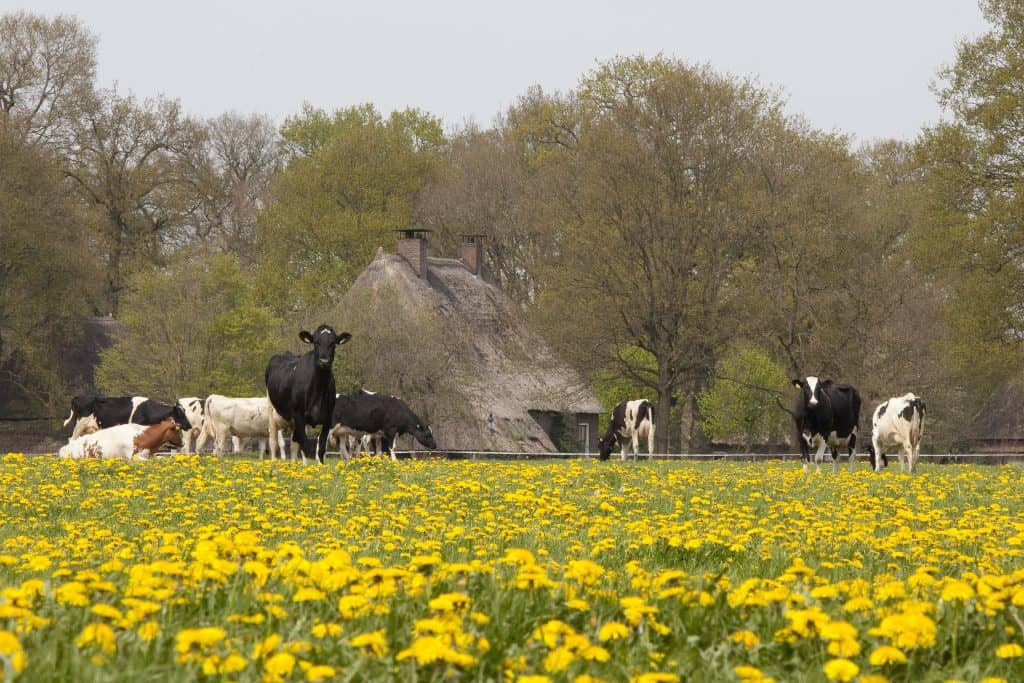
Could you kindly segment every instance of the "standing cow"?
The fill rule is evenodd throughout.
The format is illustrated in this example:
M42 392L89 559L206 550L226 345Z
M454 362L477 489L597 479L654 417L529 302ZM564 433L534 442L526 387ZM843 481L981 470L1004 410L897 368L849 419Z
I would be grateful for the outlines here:
M191 427L182 431L182 438L183 444L181 449L182 453L198 453L198 441L203 430L205 419L204 401L198 397L185 397L178 399L177 404L181 406Z
M653 404L645 398L621 402L614 407L611 420L606 434L598 441L599 460L607 460L616 444L621 447L621 460L626 460L627 446L631 442L635 461L638 457L640 439L646 439L648 454L653 455L655 429Z
M339 441L343 457L350 457L343 440L350 436L381 435L382 445L389 451L391 459L395 461L394 444L396 437L407 433L428 449L436 449L437 445L431 430L411 409L403 400L393 396L385 396L361 389L349 394L337 396L332 423L331 435Z
M872 435L869 450L870 459L875 472L881 471L882 467L887 465L886 450L897 447L901 472L906 471L915 472L919 456L920 444L923 433L925 406L923 400L912 393L908 393L902 396L891 398L879 405L872 416ZM909 466L905 471L904 458L906 456Z
M240 450L240 438L256 438L260 440L259 448L261 459L269 436L274 439L284 455L284 441L281 431L281 420L266 396L238 398L212 394L205 401L206 423L197 448L202 448L211 436L214 440L214 455L221 456L224 452L227 439L232 437L235 453Z
M312 350L300 356L287 352L275 355L270 360L265 372L265 379L268 395L274 408L282 418L293 425L293 442L299 443L304 464L307 456L315 457L318 462L323 462L326 450L326 443L332 422L335 399L335 383L332 368L336 347L349 341L352 335L347 332L338 333L328 325L322 324L312 333L304 330L299 333L300 340L312 346ZM321 427L315 452L311 453L310 444L306 434L306 425Z
M830 448L833 462L833 471L838 472L838 447L849 447L849 470L853 472L861 401L858 391L852 385L835 383L831 380L820 381L817 377L809 376L803 379L792 379L793 385L801 390L796 401L794 415L804 471L808 471L810 460L810 448L814 445L819 446L815 458L816 471L820 471L820 465L826 445Z

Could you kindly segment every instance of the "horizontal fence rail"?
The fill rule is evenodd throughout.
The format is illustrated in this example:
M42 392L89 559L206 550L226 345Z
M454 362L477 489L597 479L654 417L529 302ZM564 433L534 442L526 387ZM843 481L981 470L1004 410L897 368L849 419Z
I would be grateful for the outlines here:
M495 460L543 460L598 459L597 453L569 452L522 452L466 450L396 450L394 454L401 459ZM639 454L636 460L691 460L695 461L726 460L746 462L769 461L774 460L800 462L800 453L740 453L712 452L708 453L693 453ZM1008 453L958 453L920 454L920 460L951 464L978 462L982 464L999 464L1024 463L1024 453ZM899 467L898 456L887 454L889 468ZM153 457L176 455L176 451L160 450ZM868 463L868 454L857 454L857 461ZM340 451L327 451L326 456L340 457ZM842 455L838 461L842 466L848 464L848 458ZM619 454L613 454L608 461L612 462L621 460ZM827 466L832 462L829 455L820 463ZM634 461L634 455L627 455L626 461ZM223 457L230 458L234 453L226 453ZM45 455L41 453L24 453L28 455ZM388 458L388 453L378 456L370 456ZM253 455L251 451L242 451L247 455ZM0 449L0 455L7 451Z

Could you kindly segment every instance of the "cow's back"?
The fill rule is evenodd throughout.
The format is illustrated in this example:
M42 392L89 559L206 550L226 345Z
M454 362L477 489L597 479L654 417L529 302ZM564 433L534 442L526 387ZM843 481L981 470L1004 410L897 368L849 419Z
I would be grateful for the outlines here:
M211 395L207 401L208 418L214 426L217 431L225 430L232 435L243 437L266 437L269 428L270 408L267 397L227 397L219 395Z
M265 372L265 379L268 397L275 410L285 419L290 421L292 417L292 394L295 372L298 366L300 357L289 351L272 356Z

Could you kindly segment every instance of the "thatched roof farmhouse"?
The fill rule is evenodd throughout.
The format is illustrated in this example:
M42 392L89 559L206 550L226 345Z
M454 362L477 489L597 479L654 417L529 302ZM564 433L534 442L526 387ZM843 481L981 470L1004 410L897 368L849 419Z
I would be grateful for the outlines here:
M427 230L403 230L395 254L381 250L355 281L346 298L363 301L388 291L397 292L401 311L428 311L455 333L463 333L468 342L457 357L453 375L469 414L431 425L440 447L446 449L521 452L556 452L556 441L565 447L567 440L579 450L596 452L598 414L604 408L575 370L557 357L540 334L528 327L516 305L501 289L483 265L480 235L464 235L459 258L439 258L428 255Z

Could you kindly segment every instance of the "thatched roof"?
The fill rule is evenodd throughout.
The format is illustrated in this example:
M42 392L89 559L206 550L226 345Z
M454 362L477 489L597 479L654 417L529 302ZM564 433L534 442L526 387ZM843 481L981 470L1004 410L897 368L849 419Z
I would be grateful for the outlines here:
M1024 440L1024 381L1013 380L998 388L991 394L977 414L973 417L967 431L967 438L971 440L992 441L1007 441Z
M458 259L429 257L427 278L418 278L405 258L379 249L374 259L353 283L352 292L379 292L388 287L397 292L403 308L431 311L442 317L446 327L465 332L470 342L455 371L465 401L471 408L472 415L466 418L432 425L439 444L449 449L480 449L535 452L556 450L550 440L528 411L549 411L571 413L600 413L604 408L576 371L558 358L541 335L528 327L516 306L485 270L477 277Z

